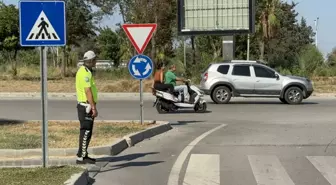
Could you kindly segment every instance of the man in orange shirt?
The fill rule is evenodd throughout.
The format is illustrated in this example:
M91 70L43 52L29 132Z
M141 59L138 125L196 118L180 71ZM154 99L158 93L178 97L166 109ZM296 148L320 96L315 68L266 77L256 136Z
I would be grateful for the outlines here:
M162 62L160 62L157 64L156 71L154 77L154 79L152 87L153 88L160 91L164 91L169 90L170 93L173 93L174 89L174 86L170 84L165 84L164 81L164 66Z

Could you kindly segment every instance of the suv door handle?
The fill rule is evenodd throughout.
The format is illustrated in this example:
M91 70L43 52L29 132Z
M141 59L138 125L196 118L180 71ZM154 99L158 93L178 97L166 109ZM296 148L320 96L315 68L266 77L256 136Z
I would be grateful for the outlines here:
M258 82L260 82L260 80L255 81Z

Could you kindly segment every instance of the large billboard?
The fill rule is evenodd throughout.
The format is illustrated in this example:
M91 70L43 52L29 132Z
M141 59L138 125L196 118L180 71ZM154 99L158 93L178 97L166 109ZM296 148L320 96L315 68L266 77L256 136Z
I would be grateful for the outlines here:
M178 35L225 35L244 34L253 33L255 28L255 0L178 0Z

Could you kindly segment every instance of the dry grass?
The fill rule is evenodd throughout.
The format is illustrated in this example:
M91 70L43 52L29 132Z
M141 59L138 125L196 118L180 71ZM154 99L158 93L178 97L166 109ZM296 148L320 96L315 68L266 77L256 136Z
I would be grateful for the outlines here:
M97 79L96 82L99 92L139 92L140 84L138 80L123 79L115 81L116 80L109 80ZM41 86L40 81L16 80L2 80L0 83L0 92L40 92ZM68 79L61 80L48 80L48 92L75 92L75 83L74 79ZM152 80L143 80L144 88L144 92L151 92L150 86L151 87Z
M18 124L7 124L0 126L0 149L24 149L41 148L41 123L37 122L28 122L30 123ZM94 126L92 138L90 146L100 146L112 143L115 139L120 138L128 134L136 132L144 129L148 127L154 125L148 123L142 125L138 123L117 123L101 122L97 121ZM48 124L48 128L49 134L48 138L49 148L74 148L78 147L79 126L79 122L51 122L51 120Z
M336 91L336 77L315 77L312 79L314 83L315 92L318 93L335 93Z
M0 169L1 178L0 181L2 185L23 185L21 184L28 185L56 185L63 184L63 182L67 181L74 173L78 173L84 171L83 168L74 166L62 166L64 167L33 168L6 168Z
M22 67L18 67L18 74L14 78L7 68L2 70L0 65L0 92L40 92L41 90L40 74L39 67L34 68L30 66ZM136 80L131 77L127 69L119 69L121 70L109 71L100 71L96 73L96 82L99 92L139 92L140 85L139 80ZM48 69L48 92L75 92L75 75L78 68L71 68L67 70L67 74L69 77L65 78L61 78L61 69L49 66ZM151 91L150 87L153 80L143 80L144 86L144 92L149 92Z

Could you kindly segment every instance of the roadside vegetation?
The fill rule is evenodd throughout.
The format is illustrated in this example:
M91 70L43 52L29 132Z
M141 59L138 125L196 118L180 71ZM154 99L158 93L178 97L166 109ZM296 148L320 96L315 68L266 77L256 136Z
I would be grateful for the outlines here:
M97 71L95 78L100 92L139 92L139 81L132 79L125 65L136 52L119 24L114 29L99 26L103 18L120 13L124 22L130 23L147 22L158 22L158 28L144 53L152 58L154 62L162 61L166 64L177 64L177 74L191 79L196 85L200 80L200 75L209 64L223 61L222 54L222 36L198 36L186 38L186 61L184 61L184 38L177 36L176 15L177 4L175 0L146 1L142 0L137 1L121 0L68 0L67 5L68 43L66 47L48 48L48 92L75 92L74 85L74 77L77 69L77 65L86 50L94 50L98 55L100 60L107 60L112 63L113 68L103 71ZM266 61L273 68L283 74L304 76L309 77L313 80L316 92L336 92L335 84L336 78L336 48L325 59L319 49L314 46L314 32L304 18L300 19L298 13L294 10L297 4L284 2L277 0L260 0L256 2L257 11L256 18L256 32L251 34L250 51L250 59ZM18 9L13 5L6 5L0 2L0 92L40 92L40 77L39 52L37 48L19 46L19 32ZM236 35L235 59L247 59L247 35ZM151 81L146 79L144 91L150 92ZM139 13L144 9L148 10L146 14ZM96 12L91 8L96 6ZM116 8L122 10L117 13Z
M81 172L85 170L81 167L73 166L62 166L60 167L37 168L1 168L0 171L1 178L0 180L0 184L7 185L23 185L21 184L28 185L58 185L62 184L70 178L73 174Z
M41 148L41 122L27 122L29 123L7 124L2 124L0 127L0 149L32 149ZM91 141L90 145L91 147L98 146L104 146L110 144L117 139L121 138L126 135L140 131L145 129L154 124L145 123L142 125L138 123L127 122L123 123L117 123L96 121L95 126L92 137L96 139ZM79 131L78 128L79 122L50 121L48 123L48 144L50 148L78 148L78 142L73 142L78 140Z

